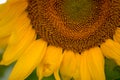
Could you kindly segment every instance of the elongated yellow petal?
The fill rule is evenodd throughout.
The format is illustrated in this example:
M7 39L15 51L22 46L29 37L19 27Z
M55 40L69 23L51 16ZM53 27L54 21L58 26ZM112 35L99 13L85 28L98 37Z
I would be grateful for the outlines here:
M120 28L117 28L117 29L113 37L114 41L116 41L116 42L120 43Z
M2 54L7 46L9 38L9 36L7 36L3 38L0 38L0 54Z
M93 80L105 80L104 66L104 58L101 52L100 48L96 47L94 48L93 48L88 51L87 58L87 62L88 66L92 79Z
M76 80L81 80L80 71L80 66L81 62L80 64L81 59L81 55L77 53L74 53L76 58L76 65L73 75L73 79Z
M69 58L67 59L71 61L66 61L66 64L63 64L65 65L67 66L64 66L66 68L63 68L63 73L62 70L61 71L60 69L63 80L70 80L70 78L73 78L75 80L92 80L90 74L87 63L87 59L86 55L88 54L85 53L81 55L77 53L73 53L73 52L70 54L66 55L66 57ZM73 54L72 56L67 56L70 55ZM63 66L64 65L62 64L60 65ZM74 61L73 63L71 62ZM72 58L73 57L75 58Z
M11 43L10 41L10 45L9 43L8 46L5 51L3 55L2 60L0 63L0 64L4 65L8 65L19 58L20 56L29 45L34 39L35 41L35 32L31 27L30 25L28 29L26 29L24 30L26 31L22 30L23 33L19 32L19 34L17 34L17 33L12 35L10 39Z
M59 73L59 69L57 70L55 70L54 73L55 80L61 80Z
M18 43L22 38L23 40L24 35L28 32L33 30L31 30L32 26L30 25L30 21L27 17L27 13L23 13L17 21L15 26L12 32L11 31L11 35L12 35L10 39L9 44L10 45L17 43L18 45ZM23 23L23 21L24 21L24 22Z
M55 73L55 77L58 78L55 80L59 79L59 78L56 72L57 72L60 66L60 64L62 60L62 49L57 47L52 46L48 46L47 51L46 49L46 53L43 60L40 64L37 69L37 74L39 77L39 79L42 79L42 77L47 77L53 74L54 73Z
M120 44L116 42L112 41L114 40L107 39L109 40L105 40L107 41L101 45L101 49L104 55L108 58L112 59L116 61L119 66L120 64Z
M87 56L89 53L86 51L81 53L81 56L79 60L79 63L80 63L80 72L79 75L80 75L80 79L79 80L93 80L91 79L91 76L89 71L89 68L88 69ZM77 79L78 80L78 79ZM94 79L93 79L94 80Z
M22 4L18 6L14 6L19 4L17 4L13 5L15 4L10 4L12 5L7 7L10 7L9 10L6 10L8 8L4 8L4 10L5 10L7 11L0 12L0 38L6 36L10 35L13 30L14 32L14 28L15 28L21 24L22 24L24 20L20 20L18 19L22 16L19 15L22 15L25 8L27 4L28 3L22 3ZM21 9L19 9L20 6ZM14 9L15 7L15 11Z
M9 80L24 80L30 73L31 75L31 73L35 68L41 61L45 53L47 47L47 43L45 41L41 40L37 40L33 42L25 52L24 54L23 52L23 54L17 62L14 68L13 69L11 74L10 75Z
M5 3L7 4L1 6L0 9L1 13L0 11L0 21L1 19L0 23L0 27L2 23L3 24L10 21L15 17L19 17L20 14L25 11L25 10L27 6L27 1L17 1L19 2L7 3L9 4Z
M76 68L76 56L74 52L70 51L64 51L63 56L64 54L63 58L60 69L60 73L63 79L64 80L70 80L72 78Z
M2 47L7 45L9 40L9 36L5 36L7 37L0 38L0 48L2 48Z

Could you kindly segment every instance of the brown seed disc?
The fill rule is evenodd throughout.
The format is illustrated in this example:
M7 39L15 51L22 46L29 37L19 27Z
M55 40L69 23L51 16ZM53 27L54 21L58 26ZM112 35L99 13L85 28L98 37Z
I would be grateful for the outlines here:
M80 53L85 50L93 47L98 46L107 39L110 38L112 38L115 32L115 29L120 26L120 1L118 0L28 0L28 6L27 10L29 14L28 13L28 17L31 19L31 23L35 29L37 34L46 41L50 44L56 46L62 47L64 49L71 50L75 52L79 52Z

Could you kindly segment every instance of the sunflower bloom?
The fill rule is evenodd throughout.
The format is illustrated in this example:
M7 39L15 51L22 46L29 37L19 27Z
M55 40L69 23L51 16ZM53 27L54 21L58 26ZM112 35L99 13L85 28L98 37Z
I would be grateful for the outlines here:
M104 72L105 64L104 57L114 60L120 67L120 9L120 0L100 0L102 1L94 0L38 0L9 0L5 3L0 5L0 51L2 54L2 60L0 60L0 65L9 65L14 62L16 63L8 79L9 80L23 80L27 78L33 71L35 68L39 80L41 80L45 77L51 76L53 74L56 80L72 80L70 79L79 80L106 80L105 71Z

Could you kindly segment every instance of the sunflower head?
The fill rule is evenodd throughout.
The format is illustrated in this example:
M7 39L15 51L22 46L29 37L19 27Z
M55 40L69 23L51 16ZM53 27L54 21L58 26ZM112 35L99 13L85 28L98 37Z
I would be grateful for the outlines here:
M7 4L0 5L0 50L2 49L4 53L0 62L0 65L8 65L15 61L17 61L10 75L9 80L23 80L29 76L35 68L37 71L37 75L40 80L44 77L47 77L54 74L56 80L60 80L61 78L64 80L72 80L70 79L79 80L105 80L104 63L104 56L111 59L115 60L118 65L120 65L120 27L120 0L8 0Z
M28 17L32 20L31 22L36 31L37 35L41 37L39 38L42 38L50 44L56 46L62 47L62 48L67 50L71 50L75 52L79 52L80 53L85 50L93 47L98 46L102 43L107 39L112 38L115 32L117 23L116 18L118 18L119 17L113 18L114 16L118 16L118 13L115 13L113 9L113 8L116 9L115 3L110 1L110 0L69 0L33 0L28 0L28 6L27 10L29 14L28 13ZM112 21L114 20L115 22Z

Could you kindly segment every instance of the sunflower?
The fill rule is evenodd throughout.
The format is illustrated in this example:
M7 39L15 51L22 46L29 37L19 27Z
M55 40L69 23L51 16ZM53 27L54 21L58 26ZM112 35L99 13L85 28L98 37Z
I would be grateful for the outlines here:
M53 74L56 80L72 80L70 79L79 80L106 80L104 68L105 60L104 62L105 57L114 60L119 66L120 64L120 8L120 0L9 0L4 4L0 4L0 49L3 53L2 58L0 65L9 65L14 62L16 63L9 77L9 80L23 80L27 78L33 71L35 69L40 80L44 77L47 77Z

